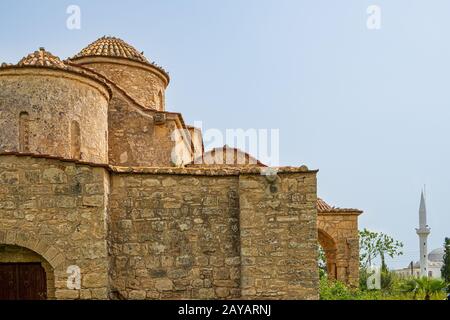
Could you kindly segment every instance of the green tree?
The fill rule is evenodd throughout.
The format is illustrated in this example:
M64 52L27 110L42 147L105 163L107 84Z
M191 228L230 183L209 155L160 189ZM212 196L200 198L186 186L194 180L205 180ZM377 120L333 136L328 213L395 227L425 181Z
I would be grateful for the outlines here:
M450 283L450 238L445 238L445 242L444 245L445 249L444 258L444 264L441 270L442 278L448 283Z
M388 256L392 258L402 255L403 243L394 239L386 234L379 232L373 232L365 229L359 232L360 240L360 262L361 268L365 269L378 257L380 257L382 265L382 270L387 272L387 266L385 261L385 257Z

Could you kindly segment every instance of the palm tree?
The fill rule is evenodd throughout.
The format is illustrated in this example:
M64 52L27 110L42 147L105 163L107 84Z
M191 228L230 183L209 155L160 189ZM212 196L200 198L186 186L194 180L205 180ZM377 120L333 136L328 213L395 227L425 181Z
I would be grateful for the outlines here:
M447 287L445 281L438 279L434 279L426 277L422 277L420 278L410 279L404 283L403 288L403 292L409 292L414 294L413 298L416 299L417 294L420 293L424 294L424 300L430 300L432 295L438 293L442 291Z
M402 283L401 287L401 291L405 293L412 293L413 295L413 299L416 300L417 295L419 288L418 290L418 285L415 279L409 279Z

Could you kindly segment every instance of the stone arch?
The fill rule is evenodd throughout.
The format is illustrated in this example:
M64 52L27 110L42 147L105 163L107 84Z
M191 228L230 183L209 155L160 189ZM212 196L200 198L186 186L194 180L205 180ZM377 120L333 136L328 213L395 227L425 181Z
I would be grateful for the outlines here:
M322 229L318 228L318 240L320 245L324 251L326 260L327 272L329 278L336 280L337 278L337 267L336 263L337 255L337 246L336 242L331 235Z
M0 230L0 244L16 246L22 247L30 250L34 252L39 255L48 262L51 267L55 270L59 269L64 263L66 259L64 254L60 250L49 244L45 240L36 238L32 234L24 232L14 231L4 231Z
M0 245L5 245L19 248L23 248L35 254L35 256L28 255L29 259L40 257L41 261L28 261L31 262L40 262L46 273L47 277L47 299L58 299L58 285L61 287L62 279L66 274L65 266L66 264L66 258L63 252L43 239L35 237L33 234L21 231L9 230L8 231L0 229Z
M331 257L335 259L335 266L333 266L335 273L335 279L352 286L357 286L359 283L359 252L358 233L357 220L360 213L355 211L356 212L333 212L325 213L323 212L318 214L318 230L320 230L319 237L319 241L328 241L333 240L336 248L335 255Z

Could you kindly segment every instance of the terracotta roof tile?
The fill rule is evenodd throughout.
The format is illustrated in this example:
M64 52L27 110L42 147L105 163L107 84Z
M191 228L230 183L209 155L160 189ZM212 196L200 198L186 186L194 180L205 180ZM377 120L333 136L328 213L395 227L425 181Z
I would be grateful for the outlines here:
M140 62L144 64L149 65L159 70L167 79L167 81L170 81L169 74L164 68L160 66L153 62L151 62L144 56L143 52L139 52L138 50L121 39L114 37L108 37L104 36L90 44L80 52L71 58L67 59L70 61L72 59L75 64L77 59L85 58L90 57L112 57L124 59L128 59L134 61Z
M150 63L145 57L145 56L132 46L128 44L124 41L118 38L114 37L108 37L104 36L90 44L79 53L73 57L73 59L85 57L98 56L116 57L125 58L146 63Z
M67 67L60 59L44 49L45 48L40 48L39 50L32 53L20 60L17 65L20 66L35 66L50 67L63 69L67 69Z
M362 211L358 209L348 208L340 208L332 206L326 203L323 199L319 198L317 198L317 209L319 213L352 213L356 212L358 213L362 213Z
M333 209L332 207L323 200L321 198L317 198L317 208L319 212L330 211Z

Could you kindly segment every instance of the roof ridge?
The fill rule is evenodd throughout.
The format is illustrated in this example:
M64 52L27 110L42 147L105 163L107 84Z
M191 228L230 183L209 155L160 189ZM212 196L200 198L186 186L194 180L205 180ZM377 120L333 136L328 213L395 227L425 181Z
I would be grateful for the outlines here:
M353 208L342 208L329 205L329 204L322 199L323 198L318 197L317 200L317 208L318 212L322 213L329 212L335 213L342 212L362 212L361 210Z

